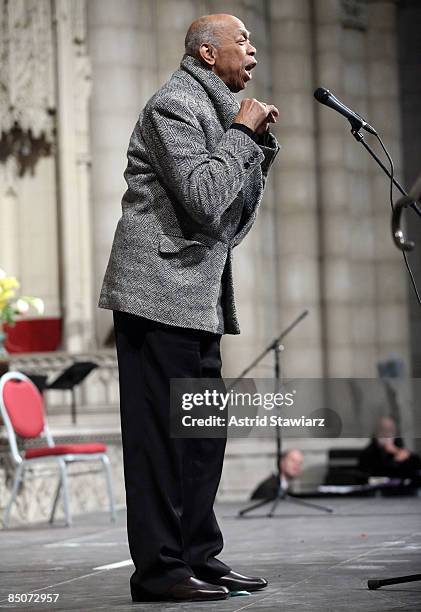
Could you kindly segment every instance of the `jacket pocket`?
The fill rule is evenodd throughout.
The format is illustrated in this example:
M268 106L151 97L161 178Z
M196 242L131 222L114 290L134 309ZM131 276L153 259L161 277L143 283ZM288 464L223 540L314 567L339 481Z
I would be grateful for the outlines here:
M202 242L197 240L189 239L180 236L165 234L158 235L158 257L162 271L166 275L181 277L186 284L200 280L205 280L209 267L212 268L211 257L211 248Z
M166 234L161 234L159 237L159 244L158 248L160 253L167 254L178 253L182 251L191 247L198 247L209 248L200 241L187 239L181 236L170 235Z

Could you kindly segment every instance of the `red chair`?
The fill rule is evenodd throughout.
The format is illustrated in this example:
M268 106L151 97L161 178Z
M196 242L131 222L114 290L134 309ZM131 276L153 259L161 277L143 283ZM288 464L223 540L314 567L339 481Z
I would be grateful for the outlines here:
M66 521L66 525L71 525L72 521L69 506L67 464L74 462L100 460L105 474L111 519L115 521L115 508L109 459L106 453L106 445L99 443L55 444L45 418L43 399L37 388L28 377L16 370L3 375L0 380L0 413L6 429L12 457L16 469L11 496L3 515L3 527L8 527L10 512L17 495L20 483L24 480L25 468L39 461L46 461L59 463L60 477L50 517L50 523L53 523L59 495L62 490ZM32 439L42 436L46 439L47 446L28 449L20 453L17 445L16 434L23 438Z

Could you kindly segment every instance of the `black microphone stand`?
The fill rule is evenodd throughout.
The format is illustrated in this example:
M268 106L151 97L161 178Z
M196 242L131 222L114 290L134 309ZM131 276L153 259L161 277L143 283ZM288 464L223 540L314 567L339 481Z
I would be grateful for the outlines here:
M421 193L419 193L413 198L408 196L408 194L397 181L393 177L393 182L405 198L394 215L392 215L392 223L394 240L400 250L411 250L414 245L404 240L399 225L399 221L401 208L409 206L421 217L421 211L417 204L416 200L421 197ZM375 590L383 586L406 583L416 581L421 581L421 573L383 579L369 579L367 582L368 589ZM358 125L358 122L351 122L352 128L351 133L358 142L360 142L383 170L390 179L392 175L369 145L365 142L362 134L360 131L362 124ZM399 240L400 246L397 240L400 231L401 239Z
M276 454L277 489L276 496L271 498L262 500L244 509L239 511L238 516L241 517L253 510L268 504L272 503L271 509L266 516L272 518L280 501L288 501L308 507L327 512L333 512L332 508L308 502L288 493L282 486L282 473L281 469L282 445L281 427L277 423L276 430L276 445L277 447ZM272 350L274 353L274 368L276 391L280 389L281 379L280 352L285 349L281 343L284 337L303 319L308 315L308 310L304 310L277 338L275 338L259 356L238 376L230 386L231 389Z
M362 123L350 121L352 126L351 133L358 142L360 142L386 174L390 178L392 178L390 171L388 169L370 146L365 142L363 134L361 133ZM396 186L403 196L408 196L408 194L395 178L393 176L393 181L394 185ZM409 205L421 218L421 210L415 201L412 201Z

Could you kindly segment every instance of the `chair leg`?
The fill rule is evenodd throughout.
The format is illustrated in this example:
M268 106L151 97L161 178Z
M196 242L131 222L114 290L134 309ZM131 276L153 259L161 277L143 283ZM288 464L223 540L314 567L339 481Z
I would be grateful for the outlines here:
M104 454L101 458L104 470L106 481L109 500L109 509L111 516L111 520L114 521L116 520L116 515L114 498L111 473L110 462L108 456Z
M3 518L3 524L4 528L7 528L9 523L10 512L13 504L16 498L20 482L23 480L24 472L24 464L20 463L17 468L15 473L13 485L11 495L8 503L4 511Z
M50 516L49 521L51 524L55 521L54 520L56 509L62 486L62 482L61 473L59 479L57 486L54 500Z
M72 524L72 520L70 512L68 491L67 468L66 464L64 460L59 461L60 468L62 489L63 493L63 499L64 509L66 521L66 526L70 526Z

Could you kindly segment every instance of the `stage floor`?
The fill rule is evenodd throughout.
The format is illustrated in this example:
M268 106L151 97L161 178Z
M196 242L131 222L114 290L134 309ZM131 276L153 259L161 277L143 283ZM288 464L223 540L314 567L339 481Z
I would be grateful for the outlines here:
M335 512L330 515L282 501L275 518L266 518L262 510L257 510L246 518L237 519L238 504L217 505L217 515L225 537L225 548L221 558L238 571L267 577L270 585L262 592L218 602L179 604L161 603L131 604L128 582L132 570L125 533L125 510L120 510L117 523L111 524L106 512L74 517L74 526L70 528L42 525L14 528L0 532L0 609L37 610L80 610L86 612L105 610L120 612L128 610L190 611L305 612L357 612L421 611L421 582L384 587L376 591L367 590L367 578L380 578L421 572L421 498L327 499ZM60 594L56 603L8 604L8 593Z

